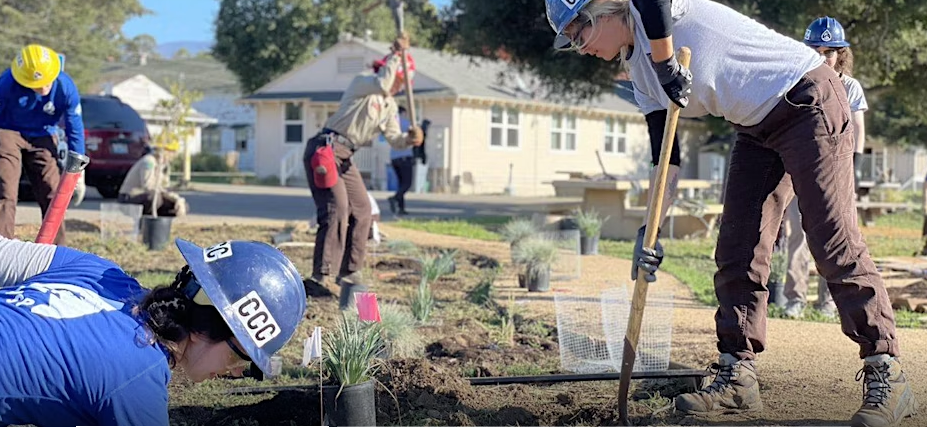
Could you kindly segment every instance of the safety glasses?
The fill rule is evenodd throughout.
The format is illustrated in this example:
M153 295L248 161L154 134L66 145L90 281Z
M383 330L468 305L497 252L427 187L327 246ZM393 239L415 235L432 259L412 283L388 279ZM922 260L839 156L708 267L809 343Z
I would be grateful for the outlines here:
M242 350L237 346L231 338L225 340L227 344L232 350L242 361L252 363L252 359Z
M572 25L577 28L572 37L568 36L565 34L558 35L555 40L555 48L560 51L572 51L581 52L586 46L589 41L584 39L583 34L586 28L591 26L593 22L589 19L584 17L579 19Z

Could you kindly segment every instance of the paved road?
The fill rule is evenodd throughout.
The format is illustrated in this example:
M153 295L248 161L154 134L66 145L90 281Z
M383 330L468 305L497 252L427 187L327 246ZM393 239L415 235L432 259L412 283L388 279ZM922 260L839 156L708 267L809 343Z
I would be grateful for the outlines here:
M179 223L280 223L315 219L315 207L308 189L283 187L241 186L197 183L194 191L184 192L190 206L190 214L178 220ZM453 217L462 218L486 215L530 215L553 205L565 205L580 201L574 198L539 198L437 194L407 194L407 209L414 218L426 218ZM94 221L99 221L101 203L115 201L103 199L93 188L88 188L87 196L80 206L69 208L67 218ZM17 224L41 223L40 210L35 202L20 202L16 220ZM393 193L387 192L372 192L381 210L383 222L395 219L389 211L387 199Z

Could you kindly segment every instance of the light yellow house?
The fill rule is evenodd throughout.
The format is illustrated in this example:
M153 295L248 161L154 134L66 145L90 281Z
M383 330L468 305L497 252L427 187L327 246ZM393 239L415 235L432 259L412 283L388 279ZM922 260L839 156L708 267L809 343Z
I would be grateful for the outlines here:
M565 103L546 98L533 76L518 72L503 62L412 47L417 70L414 85L417 118L432 121L426 142L428 191L487 194L508 192L517 196L543 196L555 194L551 181L567 178L566 172L577 172L593 175L601 174L603 166L611 176L646 177L650 159L650 147L646 124L626 87L617 86L615 92L583 104ZM302 156L306 140L320 130L326 120L336 109L343 91L356 74L370 69L370 63L390 52L388 43L345 37L341 42L240 100L255 106L255 173L261 177L277 176L284 185L305 185ZM385 189L390 150L385 143L377 142L357 152L355 161L372 189ZM703 127L696 121L682 120L679 129L684 166L683 177L698 176L697 147L706 137ZM404 105L406 96L399 94L396 99ZM596 150L601 154L602 167L597 159Z

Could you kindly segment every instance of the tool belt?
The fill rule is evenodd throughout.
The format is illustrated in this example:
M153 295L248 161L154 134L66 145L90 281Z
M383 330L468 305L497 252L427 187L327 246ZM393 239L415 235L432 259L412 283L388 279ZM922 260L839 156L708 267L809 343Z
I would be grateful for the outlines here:
M346 137L331 129L327 128L323 128L320 132L320 135L327 136L330 142L334 143L338 143L348 148L353 153L357 151L357 146L351 141Z

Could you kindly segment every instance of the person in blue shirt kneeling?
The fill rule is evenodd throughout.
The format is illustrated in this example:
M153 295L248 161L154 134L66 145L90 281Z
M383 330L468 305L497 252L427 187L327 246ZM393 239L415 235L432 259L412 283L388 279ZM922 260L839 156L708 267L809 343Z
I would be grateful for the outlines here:
M113 262L92 254L59 246L24 242L0 237L0 358L6 365L0 372L0 426L27 424L43 426L107 425L168 426L168 386L173 368L178 368L195 383L228 373L238 377L252 361L267 376L271 376L270 358L291 339L306 310L306 295L299 273L289 259L269 244L247 241L226 241L204 249L179 238L175 242L186 263L171 284L148 291Z

